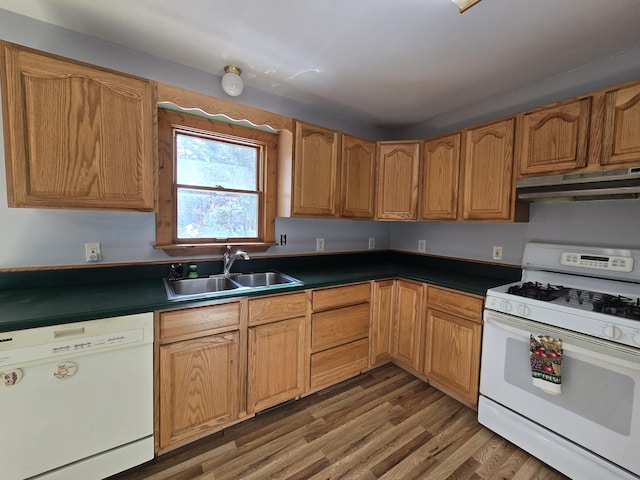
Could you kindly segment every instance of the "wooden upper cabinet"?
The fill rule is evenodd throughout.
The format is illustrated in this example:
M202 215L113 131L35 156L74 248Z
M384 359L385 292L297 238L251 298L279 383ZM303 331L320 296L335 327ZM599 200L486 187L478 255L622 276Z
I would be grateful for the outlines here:
M2 42L2 90L9 207L34 207L130 210L153 210L155 198L156 135L155 130L155 88L150 81Z
M635 84L606 92L605 99L605 107L603 135L603 147L601 165L613 165L627 163L640 162L640 82Z
M510 118L498 122L464 130L463 183L463 220L506 221L513 219L513 209L512 204L514 185L513 170L514 120Z
M421 142L379 142L378 149L376 218L384 220L418 220L418 206L420 163L420 148Z
M341 170L341 208L340 213L342 217L361 219L372 219L374 215L375 162L376 158L376 142L363 139L343 134L342 139Z
M592 103L592 97L587 97L567 103L525 113L518 115L518 128L520 137L519 164L521 175L534 174L560 173L587 166L589 133Z
M460 132L455 134L430 140L425 142L422 169L422 193L421 220L456 220L458 211L458 194L460 151Z
M335 131L321 127L296 121L295 128L293 170L293 215L308 216L334 217L338 215L339 146L340 134Z

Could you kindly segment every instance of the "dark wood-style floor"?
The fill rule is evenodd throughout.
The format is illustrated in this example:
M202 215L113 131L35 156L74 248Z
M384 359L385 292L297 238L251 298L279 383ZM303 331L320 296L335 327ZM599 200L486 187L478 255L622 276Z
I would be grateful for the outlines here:
M475 412L395 366L387 365L292 403L276 408L181 449L162 456L151 462L116 476L111 480L177 480L196 479L200 480L331 479L434 479L511 479L515 480L538 479L552 480L566 478L479 424Z

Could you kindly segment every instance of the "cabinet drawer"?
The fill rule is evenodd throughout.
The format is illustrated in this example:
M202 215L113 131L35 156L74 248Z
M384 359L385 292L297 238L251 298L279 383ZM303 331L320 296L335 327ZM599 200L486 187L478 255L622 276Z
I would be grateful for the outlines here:
M269 322L298 317L306 315L306 293L301 292L291 294L267 296L249 300L249 325L256 325Z
M429 308L433 308L442 311L451 313L475 321L481 322L482 318L483 298L477 296L439 287L429 286L427 303Z
M346 307L313 314L312 319L312 352L318 352L339 345L367 337L369 329L370 307L367 303Z
M240 319L240 302L236 302L170 311L160 313L160 336L161 340L174 337L187 337L197 333L212 333L235 329L239 327Z
M370 294L371 288L369 283L358 284L340 287L315 290L312 293L312 302L313 312L318 311L366 302L370 302Z
M311 355L311 388L313 389L334 383L341 380L357 374L368 366L368 339L363 339L318 353Z

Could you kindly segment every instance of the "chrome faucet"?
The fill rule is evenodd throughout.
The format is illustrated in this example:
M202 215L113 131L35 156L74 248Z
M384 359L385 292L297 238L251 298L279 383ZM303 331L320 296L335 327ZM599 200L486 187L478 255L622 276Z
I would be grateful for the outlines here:
M227 245L226 251L223 255L223 272L225 276L228 276L231 268L233 264L238 257L242 257L245 261L250 259L249 255L245 252L241 250L237 250L235 253L231 254L231 246Z

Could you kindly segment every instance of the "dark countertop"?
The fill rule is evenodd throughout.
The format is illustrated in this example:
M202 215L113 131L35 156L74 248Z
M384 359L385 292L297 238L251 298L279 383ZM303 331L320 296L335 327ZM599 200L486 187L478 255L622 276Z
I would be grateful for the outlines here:
M189 306L204 305L225 298L262 295L379 279L399 277L428 283L483 296L488 288L518 280L521 276L519 268L390 252L378 252L371 254L344 254L310 257L241 262L234 265L234 271L241 271L240 264L248 271L279 270L304 282L304 286L266 289L249 292L231 293L205 299L168 301L162 279L169 266L114 267L100 272L89 272L85 268L75 272L24 272L0 274L0 331L6 331ZM217 273L218 262L197 265L201 276Z

